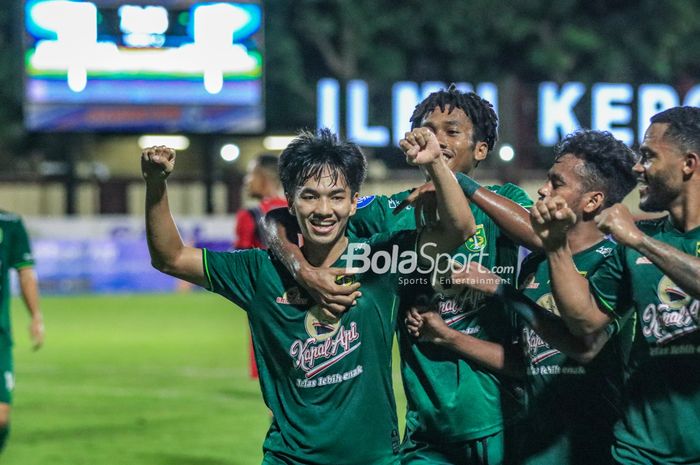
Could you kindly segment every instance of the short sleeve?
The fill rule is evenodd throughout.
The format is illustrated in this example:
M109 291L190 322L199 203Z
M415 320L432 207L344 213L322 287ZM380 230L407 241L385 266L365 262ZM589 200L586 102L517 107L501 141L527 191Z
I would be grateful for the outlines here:
M599 306L603 310L609 313L616 319L623 317L623 313L632 308L629 292L631 288L625 272L625 253L626 247L622 246L618 246L613 254L608 257L593 274L588 277L591 290L598 302Z
M203 263L208 284L208 290L223 296L247 311L255 296L258 277L265 261L270 259L267 252L257 249L228 252L213 252L203 248Z
M516 185L511 183L506 183L498 189L498 194L511 200L525 208L531 208L534 204L532 200L529 196L523 189Z
M11 229L11 246L8 259L9 266L13 268L18 269L34 265L34 260L31 251L29 238L23 223L19 218Z

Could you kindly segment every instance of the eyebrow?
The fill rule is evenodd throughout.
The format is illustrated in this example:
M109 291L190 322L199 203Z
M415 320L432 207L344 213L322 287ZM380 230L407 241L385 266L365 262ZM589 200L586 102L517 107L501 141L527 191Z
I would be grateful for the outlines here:
M552 171L549 171L547 174L550 179L550 180L554 180L562 182L564 182L564 178L560 175L559 174Z
M299 192L300 194L305 193L310 193L318 195L322 195L321 194L317 189L311 187L305 186L300 188ZM345 188L335 188L328 193L329 197L340 193L346 193L346 192Z

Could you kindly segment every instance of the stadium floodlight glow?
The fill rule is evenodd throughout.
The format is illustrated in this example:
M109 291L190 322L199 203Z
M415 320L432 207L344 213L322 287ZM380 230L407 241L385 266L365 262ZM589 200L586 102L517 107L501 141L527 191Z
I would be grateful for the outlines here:
M284 150L287 146L296 136L283 136L279 135L277 136L266 136L263 140L263 147L267 150Z
M512 146L508 144L503 144L499 150L499 157L502 161L507 162L509 162L513 160L515 156L515 152Z
M160 146L164 146L172 148L176 150L184 150L188 148L190 144L190 140L186 136L180 135L144 135L138 138L138 146L143 149L147 147Z
M220 155L223 160L227 162L233 162L239 158L240 154L240 149L238 145L231 143L229 143L222 146L220 151Z

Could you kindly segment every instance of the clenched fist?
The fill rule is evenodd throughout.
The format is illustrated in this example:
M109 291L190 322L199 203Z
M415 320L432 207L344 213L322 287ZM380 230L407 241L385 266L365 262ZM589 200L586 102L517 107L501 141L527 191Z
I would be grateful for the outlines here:
M142 175L146 181L159 180L163 180L167 178L174 169L176 154L174 149L164 146L147 147L142 150L141 161Z

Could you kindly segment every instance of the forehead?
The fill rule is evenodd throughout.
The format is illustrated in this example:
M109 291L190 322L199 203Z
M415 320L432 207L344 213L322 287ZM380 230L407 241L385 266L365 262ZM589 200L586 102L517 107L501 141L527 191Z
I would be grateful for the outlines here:
M342 172L333 170L327 167L323 168L318 177L314 176L309 177L306 181L299 186L299 190L313 190L323 192L340 189L349 190L350 188Z
M646 132L640 149L648 149L652 148L656 151L663 149L677 149L674 143L665 136L667 130L670 124L666 123L654 123L649 126Z
M472 124L470 119L462 109L447 105L442 111L438 105L431 112L426 114L422 121L422 125L432 124L433 125L448 124L465 125L471 128Z
M580 179L580 170L582 169L583 161L571 153L567 153L558 158L554 163L549 172L550 175L555 175L565 179L571 180Z

